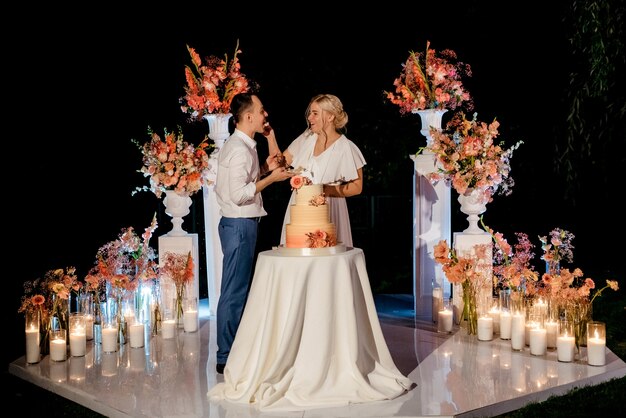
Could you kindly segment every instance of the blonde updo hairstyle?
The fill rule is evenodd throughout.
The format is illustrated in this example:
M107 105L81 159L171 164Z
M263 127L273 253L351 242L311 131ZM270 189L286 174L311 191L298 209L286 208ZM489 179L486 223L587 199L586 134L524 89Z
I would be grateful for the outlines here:
M348 117L347 113L343 110L343 105L339 98L330 94L321 94L312 98L306 111L305 118L309 115L311 104L316 103L320 106L323 111L334 115L334 127L336 131L345 134Z

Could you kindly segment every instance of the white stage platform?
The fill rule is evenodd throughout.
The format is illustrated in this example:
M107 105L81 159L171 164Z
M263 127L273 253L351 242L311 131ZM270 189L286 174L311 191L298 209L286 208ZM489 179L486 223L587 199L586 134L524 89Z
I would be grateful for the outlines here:
M38 364L26 365L24 356L9 364L9 373L104 415L112 417L303 417L462 417L499 415L522 407L531 402L543 401L553 395L561 395L576 387L593 385L626 375L626 363L607 349L607 365L600 367L588 366L583 360L571 363L558 363L555 351L543 356L532 356L527 348L521 352L511 351L510 342L497 339L490 342L481 342L460 330L448 335L437 334L429 323L415 326L381 316L381 326L391 353L398 368L416 384L411 391L394 400L352 405L348 407L312 409L295 412L262 413L255 408L224 402L218 404L209 402L206 396L207 390L224 377L215 373L215 320L209 316L208 303L204 299L201 304L200 332L187 334L181 331L173 340L163 340L159 337L152 338L146 348L132 349L126 347L118 353L103 353L89 341L86 356L56 363L46 357Z

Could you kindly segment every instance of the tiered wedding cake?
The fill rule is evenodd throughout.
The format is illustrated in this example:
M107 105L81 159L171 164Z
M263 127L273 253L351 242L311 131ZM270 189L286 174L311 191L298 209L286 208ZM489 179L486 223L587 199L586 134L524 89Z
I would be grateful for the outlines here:
M320 184L303 184L295 187L296 191L295 204L290 206L290 223L286 225L286 236L285 247L290 248L315 248L334 247L336 244L336 228L334 224L330 222L329 206L326 203L326 199L323 193L323 186Z

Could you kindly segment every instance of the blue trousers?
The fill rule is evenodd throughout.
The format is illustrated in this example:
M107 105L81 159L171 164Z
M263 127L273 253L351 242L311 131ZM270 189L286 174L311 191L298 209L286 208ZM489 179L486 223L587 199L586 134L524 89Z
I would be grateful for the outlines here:
M216 363L225 365L241 319L250 285L258 230L258 223L256 219L242 218L231 218L221 217L218 228L223 254L223 266L220 293L216 314L217 336L217 349Z

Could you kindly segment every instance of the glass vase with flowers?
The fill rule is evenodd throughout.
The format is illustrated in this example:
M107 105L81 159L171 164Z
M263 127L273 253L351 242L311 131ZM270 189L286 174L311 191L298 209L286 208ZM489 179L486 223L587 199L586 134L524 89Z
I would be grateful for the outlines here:
M194 279L194 264L191 252L186 254L180 253L166 252L163 256L162 264L159 270L160 279L163 284L164 280L171 280L175 286L176 292L174 303L174 318L178 326L182 328L183 322L183 298L184 300L187 285L191 284Z
M71 266L64 269L55 269L46 271L43 277L24 283L24 293L18 312L38 311L40 320L40 351L42 355L49 354L49 343L50 331L54 329L63 329L68 330L69 320L69 300L71 292L78 292L83 284L77 279L75 267Z
M486 263L487 255L490 246L482 244L475 245L469 254L458 255L455 249L449 247L445 240L441 240L438 244L434 246L434 258L436 262L442 265L442 269L449 282L456 286L460 284L462 288L463 309L460 315L461 324L466 325L468 334L473 335L477 334L478 324L478 317L477 294L481 292L485 277L490 267L490 263Z

